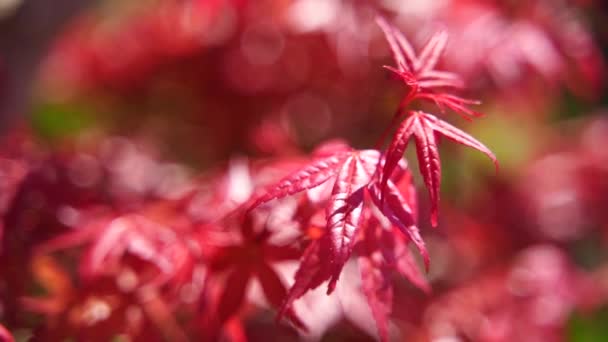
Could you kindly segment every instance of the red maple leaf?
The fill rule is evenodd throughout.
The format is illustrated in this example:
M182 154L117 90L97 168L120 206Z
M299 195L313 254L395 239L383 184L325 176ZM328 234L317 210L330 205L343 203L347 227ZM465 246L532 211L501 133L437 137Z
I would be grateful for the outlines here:
M321 148L321 156L303 168L294 172L266 189L264 194L253 199L248 211L253 209L264 203L311 189L333 179L333 189L326 207L326 215L327 223L324 235L320 242L329 250L329 264L331 268L330 283L328 293L332 292L342 267L352 252L356 233L361 223L364 199L364 192L368 193L382 214L417 245L428 266L428 256L422 240L415 225L416 217L409 203L413 202L412 196L406 199L401 195L394 182L410 172L402 165L391 180L383 179L385 201L381 201L376 174L378 165L382 164L381 154L376 150L353 150L340 145L330 147L336 151L332 154L327 148ZM399 164L398 159L390 169L391 173Z
M401 123L396 132L387 153L386 162L383 167L382 178L383 196L387 196L387 189L390 175L401 159L411 136L415 138L419 168L429 193L432 207L431 220L433 226L437 225L438 208L441 173L441 167L437 142L437 135L439 134L458 143L477 149L487 155L494 163L498 167L495 155L484 145L466 133L430 114L420 111L410 111L407 118Z
M374 150L353 150L342 145L324 146L316 153L318 157L309 164L266 189L265 193L253 199L250 210L264 203L323 185L327 182L333 181L332 193L320 204L325 206L326 227L321 237L311 242L303 253L300 266L295 275L295 282L282 305L279 316L290 310L292 302L329 279L328 295L334 290L343 267L355 248L361 249L359 259L362 269L362 278L369 305L374 313L381 337L386 340L386 329L388 319L391 291L380 289L382 283L390 283L387 273L393 268L424 290L429 288L412 259L406 246L410 240L416 245L423 257L427 268L429 261L428 253L416 226L415 195L410 174L404 161L394 166L397 170L391 178L386 180L385 200L381 199L380 185L377 171L383 162L381 152ZM386 226L380 227L379 221L387 222ZM368 257L375 254L374 261Z
M434 70L447 44L447 34L443 31L434 34L425 45L417 57L412 46L401 32L381 18L377 18L377 22L383 31L391 49L397 68L386 67L405 81L411 88L398 109L393 120L394 123L402 116L404 107L416 99L420 99L433 101L443 113L446 107L456 112L468 120L481 114L468 108L467 105L479 103L476 101L462 98L445 92L446 88L463 87L462 82L458 76L449 72ZM430 196L431 204L431 222L433 226L437 225L438 206L441 174L441 168L436 134L440 134L450 139L481 151L490 157L498 167L496 158L489 149L469 135L432 115L419 111L408 111L408 116L399 126L386 153L386 161L382 173L382 202L387 192L387 182L394 168L402 157L411 135L415 137L419 168Z
M233 318L246 300L247 286L254 277L259 280L265 297L271 305L278 308L285 298L287 290L280 277L271 265L276 262L298 259L301 253L292 245L277 245L269 241L272 233L267 224L261 225L256 222L253 213L246 213L243 220L238 220L239 238L232 243L219 247L209 260L210 280L215 281L221 278L220 274L227 274L221 286L216 303L214 303L213 314L204 318L208 332L212 336L218 334L228 321ZM292 310L287 312L287 316L293 324L302 329L306 328Z
M456 74L446 71L434 70L446 47L448 36L445 31L440 31L431 36L418 56L407 39L398 29L391 25L379 16L376 21L382 30L390 47L396 67L386 66L384 67L398 76L411 88L401 103L399 111L415 99L429 100L434 102L442 111L447 107L469 120L473 117L482 115L468 108L467 105L478 104L478 101L462 98L454 95L448 94L441 90L447 88L462 88L464 84L461 78Z
M82 245L87 245L80 262L80 274L83 279L93 280L100 276L112 274L126 264L135 263L140 278L145 278L150 284L159 285L178 280L182 281L187 278L186 273L191 273L195 264L195 258L190 251L187 241L187 237L182 236L172 229L141 215L133 214L128 214L111 219L97 219L77 230L70 231L60 235L40 245L37 250L38 253L46 253ZM178 281L173 286L181 285Z
M391 227L382 227L377 220L365 228L365 237L360 244L358 263L361 275L362 289L377 325L379 335L382 341L388 341L388 329L389 317L392 311L393 287L390 275L395 270L425 292L429 292L430 288L426 280L418 268L407 246L407 240L402 235L393 233Z
M323 272L328 272L324 280L331 278L328 293L332 292L338 279L341 269L350 256L355 240L355 236L360 225L363 207L364 191L367 185L371 182L381 155L377 150L365 150L361 151L353 150L342 145L325 146L316 154L321 156L308 165L286 177L267 189L265 194L253 200L249 210L273 199L284 197L313 188L333 179L333 187L329 202L326 207L326 216L327 220L326 231L321 242L328 255L328 262Z

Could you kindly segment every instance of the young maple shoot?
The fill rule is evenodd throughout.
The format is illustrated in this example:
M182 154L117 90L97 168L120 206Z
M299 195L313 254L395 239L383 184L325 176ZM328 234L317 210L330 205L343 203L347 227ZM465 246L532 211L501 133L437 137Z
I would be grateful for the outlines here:
M374 149L356 150L345 144L323 145L313 156L313 160L307 165L287 176L250 200L247 212L273 200L329 185L332 189L323 193L319 210L325 210L326 225L322 236L310 243L304 252L292 286L280 308L279 318L289 311L294 300L329 280L327 294L333 293L343 268L353 252L357 251L363 290L375 320L382 340L388 340L388 318L391 312L392 288L389 277L391 269L406 277L421 290L428 291L429 287L413 261L406 246L410 241L417 247L428 270L429 256L416 224L417 216L416 196L411 175L403 156L410 137L415 138L419 169L430 196L432 225L437 226L441 168L436 135L441 135L461 144L477 149L485 154L498 166L496 158L488 148L466 133L428 113L405 109L416 99L434 102L442 112L446 107L469 119L482 115L466 107L479 102L449 94L448 89L462 88L464 84L456 74L434 69L447 44L447 33L443 31L433 34L417 56L409 42L401 32L381 18L376 21L384 33L397 67L385 66L407 84L408 90L395 115L396 120L402 119L386 152Z
M434 70L447 44L447 34L441 31L433 35L424 46L417 57L411 45L402 33L382 18L378 18L377 22L383 31L388 42L397 68L386 67L398 75L409 87L408 92L402 101L396 113L396 118L403 116L405 108L413 101L417 99L425 100L434 102L442 112L447 107L469 120L473 117L482 115L468 108L467 105L479 103L477 101L458 97L447 92L451 88L462 87L463 83L457 75L449 72ZM431 224L436 227L438 223L438 209L441 173L441 167L436 138L437 133L459 143L476 149L487 155L498 169L498 163L494 154L484 145L469 135L430 114L419 111L407 111L404 116L408 116L399 126L386 153L386 161L382 174L383 193L386 187L386 182L398 160L402 158L409 139L412 135L415 137L419 168L429 193L431 204Z

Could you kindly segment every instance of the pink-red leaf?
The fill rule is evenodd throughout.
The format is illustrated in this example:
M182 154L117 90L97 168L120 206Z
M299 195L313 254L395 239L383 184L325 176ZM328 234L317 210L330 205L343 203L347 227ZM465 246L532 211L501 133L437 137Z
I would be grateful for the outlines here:
M309 165L293 173L279 181L278 183L267 189L264 194L252 200L252 204L249 206L249 210L253 210L258 206L274 199L281 198L292 195L305 190L313 188L323 183L332 177L336 175L339 170L340 166L348 156L348 153L342 152L322 158L316 160Z
M419 124L414 132L419 169L423 177L424 182L428 190L431 203L431 224L436 227L438 223L438 206L440 194L441 168L438 148L435 135L433 131L433 127L429 125L423 120L419 120Z
M425 92L426 93L420 93L416 96L419 98L426 99L433 101L439 108L444 113L446 107L458 114L463 118L470 121L475 117L480 117L484 115L471 109L466 106L480 104L480 102L475 100L467 99L452 95L443 93L438 94Z
M401 33L401 32L392 26L382 17L377 17L376 22L382 30L389 45L396 64L400 71L413 70L413 66L417 63L417 59L415 55L414 50L409 42Z
M432 115L426 114L427 120L433 124L433 129L437 132L450 139L456 142L470 147L478 150L483 153L491 159L497 170L499 166L498 162L496 157L487 147L477 140L468 134L453 126L444 121L440 120Z
M410 207L414 221L414 222L418 222L418 203L416 190L411 173L407 168L407 164L403 158L402 163L396 170L393 175L392 180L398 190L404 198L406 202ZM400 177L395 177L395 174L404 174Z
M338 279L344 264L350 256L359 224L363 208L364 186L370 182L371 176L364 166L360 159L358 154L353 154L344 164L338 174L326 212L327 220L327 230L323 239L329 243L330 257L328 261L331 265L332 271L332 277L328 289L328 293L332 292Z
M238 310L241 306L245 298L246 290L251 274L249 270L245 268L235 268L228 276L225 280L225 285L223 291L220 295L216 309L217 315L216 319L220 326L220 327L229 319L236 314Z
M362 290L367 299L368 304L370 308L378 329L379 336L381 341L388 341L388 335L389 317L392 311L393 291L389 270L380 262L374 259L374 255L366 255L358 258L358 262L361 274Z
M433 226L437 226L438 216L438 209L441 175L441 167L436 137L437 133L459 143L476 149L487 155L494 163L498 167L496 156L484 145L469 135L432 115L419 111L409 112L409 117L402 122L395 135L388 150L382 176L382 193L386 196L387 183L398 161L402 156L409 138L413 135L415 140L419 168L428 191L431 202L431 222Z
M448 37L447 32L443 31L438 32L434 33L425 45L419 55L418 60L417 68L417 73L421 75L427 72L432 70L436 65L440 57L444 51L447 44Z
M423 88L434 88L447 87L460 88L464 87L464 81L456 74L451 72L435 70L429 70L420 77L419 86Z
M417 287L426 293L429 293L431 289L429 284L426 278L417 265L408 247L408 243L409 239L401 234L396 234L391 231L383 231L380 243L387 247L382 249L384 257L388 264L392 265L401 275L405 277Z
M306 249L303 254L300 265L295 275L295 281L293 285L290 289L279 311L278 320L288 311L294 301L302 296L308 291L316 288L329 278L331 275L325 261L328 256L327 251L322 249L320 241L313 241Z
M99 236L94 241L81 264L81 270L85 276L93 276L103 271L107 263L127 253L128 253L154 265L162 272L166 274L174 271L174 264L165 254L169 241L162 238L159 234L163 228L142 216L134 215L130 215L117 218L111 221Z
M386 189L383 195L384 197L380 198L381 195L377 185L372 185L369 189L371 197L374 203L389 220L394 225L406 236L414 243L423 258L427 270L430 263L430 258L424 242L421 237L415 221L415 215L410 206L401 194L396 186L389 180L386 185Z
M458 75L446 71L434 70L447 44L448 36L446 31L440 31L433 34L417 56L407 39L394 27L380 17L377 21L383 31L390 47L397 67L384 66L389 70L397 75L411 88L402 101L401 107L416 99L420 99L433 101L443 112L446 107L451 109L468 120L481 114L469 109L466 105L477 104L476 101L468 100L444 92L446 88L464 88L464 82Z
M264 263L257 266L257 275L266 298L275 308L279 308L286 297L287 292L285 286L276 272L272 269L270 265ZM306 326L295 313L292 308L288 308L286 312L286 316L294 325L301 329L306 330Z
M382 187L384 188L387 182L393 173L398 164L402 159L403 155L408 144L409 138L418 124L417 117L410 116L399 125L396 132L386 153L385 161L382 173Z
M324 142L317 147L312 152L313 157L318 158L328 157L336 154L341 153L351 152L352 148L345 141L341 139L333 139Z

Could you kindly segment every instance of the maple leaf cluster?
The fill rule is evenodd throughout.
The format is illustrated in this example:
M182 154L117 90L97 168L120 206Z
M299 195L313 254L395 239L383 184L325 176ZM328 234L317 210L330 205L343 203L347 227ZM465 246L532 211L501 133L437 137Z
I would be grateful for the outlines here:
M607 262L601 258L608 243L606 225L606 120L558 123L565 132L583 131L580 142L537 122L540 116L523 117L509 104L500 117L504 99L517 92L533 107L539 103L523 84L542 78L543 98L553 100L560 84L577 93L597 86L604 63L590 34L570 10L581 5L531 0L530 6L489 0L458 0L443 2L338 1L158 0L144 6L112 4L124 17L101 11L77 18L58 39L40 69L41 104L33 106L30 127L16 127L0 141L0 340L52 341L192 341L341 340L380 339L510 341L532 339L561 340L573 312L597 309L608 302ZM473 135L493 146L501 158L501 174L474 169L487 166L440 145L444 139L480 152L498 167L496 155ZM482 95L493 115L484 118L471 94ZM470 124L471 136L454 123L462 118Z
M463 85L455 74L434 70L448 39L444 31L433 35L417 57L407 39L395 28L380 18L377 22L385 34L397 67L386 67L406 82L407 92L396 113L395 120L402 119L387 150L357 150L340 141L327 142L316 149L310 161L296 160L290 166L280 162L274 170L296 169L275 184L271 184L276 175L266 175L262 168L249 177L249 166L242 164L230 166L227 176L220 173L207 180L182 182L181 191L165 164L155 161L126 141L114 139L99 148L92 146L87 154L39 156L21 161L27 170L21 172L19 161L6 163L8 201L13 203L6 213L8 229L3 250L6 265L16 265L27 260L41 266L33 272L50 294L45 297L24 296L8 300L6 312L16 313L20 305L47 316L50 323L43 329L59 338L76 332L81 324L97 325L96 310L116 311L127 317L123 328L138 336L147 336L147 325L156 325L163 336L175 340L185 340L186 336L175 319L168 319L171 306L181 302L189 303L185 315L195 315L201 326L200 336L212 340L234 333L239 324L234 318L244 305L249 283L260 282L264 298L296 327L309 329L293 308L294 301L327 281L327 295L335 291L346 263L356 254L361 274L361 287L375 319L381 339L388 340L390 315L393 297L391 274L396 271L426 293L430 288L408 246L412 242L422 257L425 269L429 269L430 257L417 225L418 207L413 177L403 156L410 136L415 137L420 169L429 192L433 210L432 223L436 226L441 174L437 140L439 134L483 152L496 162L494 155L483 145L470 136L431 114L409 108L413 101L422 100L434 102L442 111L447 108L467 116L480 116L466 106L477 102L455 96L445 91ZM82 288L76 291L65 271L44 256L74 250L81 250L77 269ZM41 230L42 219L30 222L24 217L46 217L59 213L31 247L13 245L15 225L33 231ZM300 262L293 285L287 287L274 265L289 260ZM33 194L43 199L35 215L21 211ZM295 237L276 243L272 238L287 230L282 225L296 225ZM10 283L10 293L26 294L26 283ZM52 202L44 200L60 188L66 199ZM129 169L144 161L147 166L144 174ZM300 193L307 195L285 205L284 200ZM19 271L11 266L3 273L16 275ZM130 308L138 312L138 318L128 318ZM108 294L118 290L122 294L110 300ZM168 182L173 187L172 192L162 185ZM206 308L199 315L195 306Z
M316 199L320 210L324 209L327 222L321 237L309 245L304 253L294 284L280 310L280 315L288 309L294 300L328 280L327 294L333 293L344 265L358 246L363 252L359 259L362 276L362 286L378 326L379 334L384 341L388 339L388 315L391 310L392 292L387 273L391 266L407 256L394 250L404 251L407 243L412 241L422 256L427 270L429 266L429 256L416 224L417 218L414 189L411 176L402 158L410 137L415 137L419 169L427 186L432 204L431 222L433 226L437 226L441 168L437 140L439 134L459 143L479 150L487 155L496 163L496 158L489 149L469 135L431 114L416 110L407 110L411 102L419 99L433 101L442 111L445 107L467 116L480 116L465 105L476 103L447 93L444 89L463 86L457 75L435 69L448 40L445 32L438 32L429 39L418 56L406 38L395 28L381 18L376 21L382 29L390 46L397 67L386 67L406 83L408 90L395 115L397 119L406 116L399 125L386 152L375 150L355 150L343 145L332 145L320 148L311 163L267 188L265 193L254 198L248 208L248 212L269 201L322 187L323 196ZM406 261L407 267L395 268L425 289L420 277L412 268L412 261Z

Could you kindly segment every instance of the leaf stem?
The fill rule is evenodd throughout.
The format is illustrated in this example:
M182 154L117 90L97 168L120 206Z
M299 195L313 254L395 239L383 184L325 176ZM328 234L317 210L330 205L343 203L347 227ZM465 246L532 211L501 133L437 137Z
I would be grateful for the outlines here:
M418 94L418 89L417 85L413 85L410 91L404 99L400 103L388 126L387 126L374 146L375 149L380 150L392 128L404 114L404 110L416 97L417 92Z

